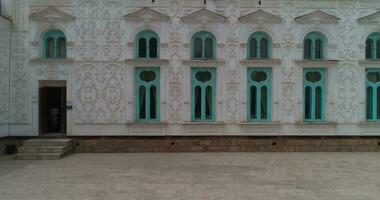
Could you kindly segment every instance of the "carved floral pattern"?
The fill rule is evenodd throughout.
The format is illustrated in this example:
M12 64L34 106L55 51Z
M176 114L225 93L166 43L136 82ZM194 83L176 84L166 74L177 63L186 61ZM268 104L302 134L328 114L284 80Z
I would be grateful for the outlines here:
M239 70L238 65L239 67L239 37L238 33L239 27L238 19L240 14L239 9L240 8L239 4L239 0L228 0L227 3L227 17L228 15L227 24L227 29L228 29L226 45L227 53L227 60L226 93L226 122L238 122L238 118L239 114L238 109L239 83L238 78Z
M348 63L344 63L338 67L337 86L336 90L338 94L337 111L338 109L337 116L337 120L340 122L352 122L354 121L358 111L358 95L359 91L358 89L359 85L357 84L358 80L358 73L359 75L358 68L354 64Z
M292 61L294 57L295 40L294 31L294 17L295 13L294 6L294 0L284 0L283 3L283 31L281 48L282 56L282 60L283 60L281 68L281 82L282 100L281 107L283 115L282 120L287 122L292 121L292 118L294 118L295 96L295 67Z
M170 56L169 79L169 100L170 104L169 111L169 121L175 123L181 121L182 116L182 112L181 112L183 100L182 97L183 92L182 89L182 53L182 40L181 27L182 23L181 20L183 4L183 0L170 0L170 25L169 42Z
M5 29L1 29L0 32L0 50L1 48L0 55L0 124L3 123L8 123L9 119L9 87L9 35L10 37L9 31Z
M77 46L78 58L89 60L94 59L97 57L99 50L99 44L97 43L99 38L99 24L98 22L99 12L96 4L90 1L85 1L81 3L77 9L78 22L77 27Z
M13 33L12 40L12 44L13 44L11 52L12 53L11 60L11 119L10 119L12 123L27 123L28 121L27 113L28 109L27 99L28 95L28 91L27 86L28 86L27 65L28 54L27 39L27 34L23 32L17 32Z
M124 121L123 117L124 109L124 101L125 97L124 92L125 82L124 78L125 74L124 69L120 66L116 64L109 64L100 68L98 66L91 64L82 64L76 71L76 83L78 87L76 93L78 102L77 109L79 122L86 123L120 123Z
M109 60L116 60L122 57L123 47L122 42L122 25L123 7L118 1L112 1L105 4L102 11L102 25L103 47L103 52L105 57Z

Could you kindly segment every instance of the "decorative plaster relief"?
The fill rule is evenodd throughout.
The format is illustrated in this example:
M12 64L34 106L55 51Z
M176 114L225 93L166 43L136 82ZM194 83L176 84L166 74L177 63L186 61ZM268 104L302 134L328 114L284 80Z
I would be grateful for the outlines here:
M337 118L338 122L355 122L357 116L359 100L358 99L359 90L358 77L359 72L358 70L358 66L352 63L345 63L338 66L337 85L336 89L338 98L337 101Z
M99 38L100 28L98 17L99 19L99 11L96 4L91 1L85 1L79 5L77 9L77 14L78 18L77 23L77 50L78 54L76 58L86 60L93 60L97 58L99 51Z
M11 119L10 119L12 123L20 124L28 122L28 105L27 101L28 95L28 71L27 67L28 51L28 43L27 33L23 32L14 32L12 37L11 64Z

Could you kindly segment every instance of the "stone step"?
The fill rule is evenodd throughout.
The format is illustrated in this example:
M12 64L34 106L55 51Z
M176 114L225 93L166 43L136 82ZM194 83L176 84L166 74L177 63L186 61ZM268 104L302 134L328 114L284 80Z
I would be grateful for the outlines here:
M24 141L22 147L18 148L18 154L16 154L14 158L18 160L48 160L59 159L71 153L72 153L72 146L73 144L72 139L29 139L31 140Z
M17 160L54 160L62 158L65 155L61 153L41 153L37 154L29 153L27 154L17 154L13 157Z
M68 147L64 146L23 146L18 149L18 153L22 154L29 153L63 153L67 151L72 150Z
M32 140L27 140L23 142L23 146L66 146L71 145L72 140L70 139L30 139Z

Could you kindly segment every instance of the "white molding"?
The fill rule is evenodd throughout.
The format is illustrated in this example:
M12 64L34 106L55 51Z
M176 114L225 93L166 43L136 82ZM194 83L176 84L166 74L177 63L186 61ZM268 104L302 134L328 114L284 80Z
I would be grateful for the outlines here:
M204 24L206 23L219 22L225 22L227 18L227 17L224 16L215 12L211 11L207 9L203 8L203 9L198 10L185 16L184 16L181 18L183 22L200 22Z
M336 24L341 19L337 17L332 15L331 15L319 10L317 10L312 12L295 18L295 22L299 24Z
M71 21L75 20L75 17L55 7L48 7L40 11L33 13L29 16L30 19L34 21L47 22L56 22Z
M240 22L245 23L249 23L270 24L279 24L282 22L282 18L264 10L260 9L240 17L239 20Z
M166 15L160 12L147 7L145 7L143 8L128 14L124 16L125 20L129 22L142 22L146 21L153 22L166 22L169 20L169 16Z

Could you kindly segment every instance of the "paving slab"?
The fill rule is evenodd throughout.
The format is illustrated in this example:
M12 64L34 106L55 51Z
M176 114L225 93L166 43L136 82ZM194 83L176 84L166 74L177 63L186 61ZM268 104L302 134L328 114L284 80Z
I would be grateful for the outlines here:
M23 160L13 160L6 156L0 157L0 200L94 200L183 200L215 199L220 200L251 199L256 200L380 200L380 153L349 153L137 153L103 154L75 154L60 160L27 161Z

